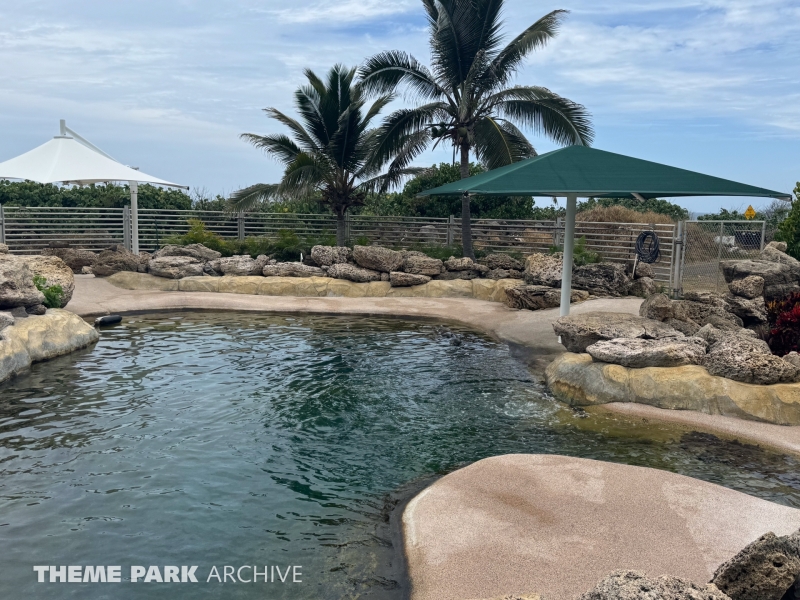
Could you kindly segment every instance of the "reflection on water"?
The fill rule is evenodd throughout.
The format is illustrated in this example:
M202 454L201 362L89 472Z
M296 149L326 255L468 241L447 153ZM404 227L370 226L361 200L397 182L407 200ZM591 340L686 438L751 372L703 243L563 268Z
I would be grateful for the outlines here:
M180 313L130 317L121 326L104 330L97 346L35 367L30 372L0 386L0 536L4 559L0 575L0 595L33 598L220 598L219 584L165 585L36 584L32 565L123 565L123 576L130 565L200 565L198 575L217 565L303 565L303 584L226 584L225 598L283 598L400 597L397 575L386 567L395 557L386 523L392 492L410 483L489 456L514 452L566 454L661 468L711 481L787 505L800 506L800 483L797 460L671 426L572 411L557 404L504 346L463 329L372 318L282 317L245 314Z

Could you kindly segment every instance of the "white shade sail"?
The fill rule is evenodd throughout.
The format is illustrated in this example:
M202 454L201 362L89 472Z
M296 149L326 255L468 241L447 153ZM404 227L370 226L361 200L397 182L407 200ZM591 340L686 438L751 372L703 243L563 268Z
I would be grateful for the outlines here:
M16 179L29 180L41 183L66 183L85 184L105 182L128 181L180 188L186 187L151 176L126 166L87 147L71 136L59 136L32 150L0 164L0 179Z

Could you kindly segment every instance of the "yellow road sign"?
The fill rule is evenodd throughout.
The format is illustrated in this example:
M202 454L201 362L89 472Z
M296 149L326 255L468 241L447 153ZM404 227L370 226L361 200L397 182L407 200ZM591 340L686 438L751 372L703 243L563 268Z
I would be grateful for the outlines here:
M748 207L744 213L744 216L749 220L753 219L756 215L756 212L752 206L752 205L748 206Z

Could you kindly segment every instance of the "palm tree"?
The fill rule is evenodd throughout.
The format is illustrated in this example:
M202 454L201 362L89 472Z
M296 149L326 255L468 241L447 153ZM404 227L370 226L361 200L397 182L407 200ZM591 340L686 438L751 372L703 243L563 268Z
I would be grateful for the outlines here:
M422 0L428 16L430 46L432 59L430 70L405 52L395 50L378 54L367 60L360 70L361 84L367 92L379 94L394 93L401 85L420 102L416 107L394 111L384 122L379 154L390 155L408 134L425 131L429 142L452 144L454 156L459 153L462 180L469 175L469 159L471 150L487 169L491 169L536 155L535 150L518 127L532 128L535 133L546 135L559 144L590 144L594 136L589 115L585 108L542 87L509 85L524 59L534 50L543 46L556 35L562 19L568 11L556 10L544 16L503 47L500 16L503 0ZM474 259L471 234L469 195L462 196L462 235L464 255Z
M361 88L354 82L357 70L337 64L327 73L327 81L323 81L309 69L303 71L309 83L300 87L295 93L295 103L300 117L298 121L273 108L266 108L265 112L290 130L290 135L276 134L261 135L246 133L240 136L285 165L285 172L278 184L257 184L235 192L229 200L229 210L248 210L259 204L277 200L304 200L318 193L321 202L329 207L337 217L337 245L345 245L345 215L350 208L363 204L366 194L372 191L382 192L399 183L405 176L418 173L422 169L407 167L413 157L424 148L425 136L417 131L393 139L392 152L375 153L380 141L380 129L369 125L393 98L391 93L382 94L369 106Z

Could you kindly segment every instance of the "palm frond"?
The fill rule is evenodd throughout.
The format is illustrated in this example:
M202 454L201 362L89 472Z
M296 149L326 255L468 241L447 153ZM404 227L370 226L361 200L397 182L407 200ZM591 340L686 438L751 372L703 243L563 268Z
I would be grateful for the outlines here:
M268 116L278 121L290 129L304 151L311 152L319 150L319 144L299 122L274 108L264 109Z
M477 158L488 169L493 169L535 156L535 151L525 136L511 123L500 121L488 117L478 121L475 126L475 150Z
M261 204L267 204L278 198L278 184L255 184L232 193L226 204L226 210L229 212L249 211Z
M293 140L284 134L270 134L262 136L256 134L246 133L240 135L240 138L248 141L255 147L265 151L269 155L286 164L292 162L302 150L297 145Z
M420 99L429 99L436 98L444 94L443 90L438 86L429 70L418 62L414 57L404 52L395 50L380 53L368 59L359 70L360 86L366 93L375 94L382 94L393 93L399 85L406 84Z
M448 118L449 105L442 102L434 102L417 107L408 109L399 109L386 117L378 130L372 154L371 163L381 165L390 159L402 149L407 140L409 135L425 129L429 125L439 119Z

